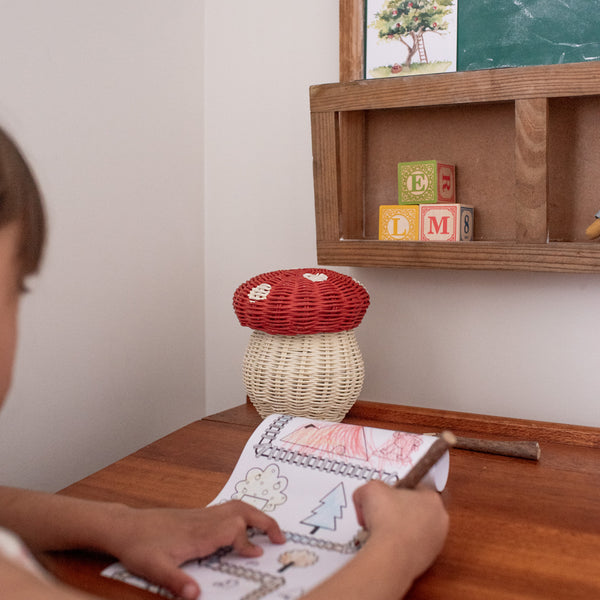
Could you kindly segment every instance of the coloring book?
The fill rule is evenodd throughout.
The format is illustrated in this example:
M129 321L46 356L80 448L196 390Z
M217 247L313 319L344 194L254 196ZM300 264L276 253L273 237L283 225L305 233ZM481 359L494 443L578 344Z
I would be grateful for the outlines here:
M242 558L228 548L222 548L210 556L189 562L183 568L199 581L203 600L223 599L254 600L261 598L287 600L298 598L337 570L358 551L354 538L359 529L352 500L354 490L369 480L378 478L392 485L405 475L435 441L435 437L285 415L271 415L265 419L252 434L229 480L211 505L237 499L250 503L277 520L287 539L286 544L271 544L264 534L251 531L252 541L263 546L264 554L257 558ZM105 575L167 596L166 591L132 575L117 563L102 571ZM447 452L431 469L424 481L440 491L444 488L448 476L449 456Z

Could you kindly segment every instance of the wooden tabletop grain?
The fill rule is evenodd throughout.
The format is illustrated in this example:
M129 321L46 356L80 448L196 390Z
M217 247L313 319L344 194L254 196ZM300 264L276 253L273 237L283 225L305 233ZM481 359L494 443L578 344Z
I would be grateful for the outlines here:
M541 445L541 460L537 461L452 449L448 484L442 495L450 515L450 529L446 545L433 567L414 584L407 597L412 600L591 599L600 598L600 429L364 402L357 402L344 422L408 431L434 432L449 428L459 435L484 438L537 440ZM119 501L135 506L163 506L196 507L208 504L225 484L245 444L261 418L249 403L188 425L59 492L88 499ZM100 576L101 569L114 560L110 557L74 552L45 554L41 558L45 565L62 580L107 599L136 600L158 596Z

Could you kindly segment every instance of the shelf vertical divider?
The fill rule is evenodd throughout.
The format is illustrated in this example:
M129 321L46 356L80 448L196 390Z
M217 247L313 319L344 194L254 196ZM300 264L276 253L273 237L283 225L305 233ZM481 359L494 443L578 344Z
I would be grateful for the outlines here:
M336 112L328 112L312 113L311 118L313 157L314 191L315 199L317 250L319 255L319 242L340 241L340 225L341 211L339 181L339 164L338 121Z
M515 133L516 221L516 243L546 243L548 235L548 98L521 98L515 101Z
M366 177L365 137L366 131L366 119L364 111L350 111L338 113L339 139L339 182L341 213L341 239L363 239L365 231L365 210L364 184Z

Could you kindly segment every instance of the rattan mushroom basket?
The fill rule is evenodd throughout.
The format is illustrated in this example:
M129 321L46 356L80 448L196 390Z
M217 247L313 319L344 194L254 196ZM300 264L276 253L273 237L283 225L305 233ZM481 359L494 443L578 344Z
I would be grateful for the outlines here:
M243 380L249 398L262 417L275 413L282 413L340 422L359 396L364 380L364 362L354 332L361 321L369 305L369 296L364 286L350 277L328 269L294 269L277 271L256 276L239 286L234 295L233 304L235 312L241 324L253 330L243 359Z

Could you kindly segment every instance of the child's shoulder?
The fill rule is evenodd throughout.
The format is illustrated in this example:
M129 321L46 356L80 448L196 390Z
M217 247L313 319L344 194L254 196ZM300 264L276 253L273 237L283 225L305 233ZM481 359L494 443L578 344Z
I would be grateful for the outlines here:
M0 557L1 557L42 578L48 578L48 574L35 559L27 547L17 535L10 531L0 527Z

